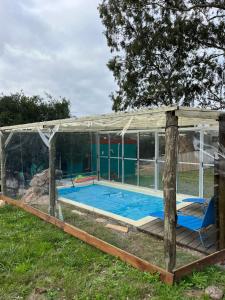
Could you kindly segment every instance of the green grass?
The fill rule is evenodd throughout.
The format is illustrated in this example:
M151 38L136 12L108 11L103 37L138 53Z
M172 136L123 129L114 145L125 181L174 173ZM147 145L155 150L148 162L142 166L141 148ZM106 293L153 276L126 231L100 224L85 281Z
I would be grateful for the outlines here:
M196 196L200 195L199 194L199 170L187 170L189 171L178 172L177 177L177 191L178 193ZM214 190L214 169L211 167L204 169L204 197L208 197L208 198L212 197ZM139 185L145 187L149 187L154 189L154 174L148 175L144 175L140 174L139 181ZM135 175L130 175L125 177L125 183L131 184L133 185L137 185L137 176ZM163 188L162 178L163 174L162 169L159 174L159 189L162 190Z
M0 209L0 299L4 300L21 299L70 299L164 299L196 299L196 293L200 295L200 299L206 299L200 292L208 285L212 283L225 289L225 272L216 267L210 267L204 272L195 274L189 277L172 287L167 286L159 281L157 276L141 272L122 262L113 257L109 256L86 244L66 234L52 225L48 224L29 214L19 209L7 205Z

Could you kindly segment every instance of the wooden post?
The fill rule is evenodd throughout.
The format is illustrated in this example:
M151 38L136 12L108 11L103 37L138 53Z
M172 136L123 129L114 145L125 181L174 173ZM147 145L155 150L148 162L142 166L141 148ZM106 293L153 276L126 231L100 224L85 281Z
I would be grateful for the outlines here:
M219 248L219 242L218 244L219 238L219 217L218 219L219 213L218 203L219 193L219 158L218 154L215 154L214 159L214 194L215 212L216 220L215 224L217 236L217 243L216 247L218 251Z
M166 270L170 272L174 269L176 262L176 223L177 219L176 210L176 179L177 157L178 133L178 118L174 112L167 112L166 115L165 143L165 161L163 179L164 206L164 246L165 264Z
M49 148L49 195L50 207L49 212L51 216L55 216L56 212L56 178L55 174L56 160L56 132L52 138L51 137Z
M217 177L218 189L218 206L217 213L218 211L217 221L218 227L219 245L219 249L224 249L225 247L225 149L225 115L223 115L219 117L219 148L218 169Z
M6 195L6 170L5 168L6 164L6 160L5 143L5 135L1 132L0 136L1 142L1 191L3 195Z

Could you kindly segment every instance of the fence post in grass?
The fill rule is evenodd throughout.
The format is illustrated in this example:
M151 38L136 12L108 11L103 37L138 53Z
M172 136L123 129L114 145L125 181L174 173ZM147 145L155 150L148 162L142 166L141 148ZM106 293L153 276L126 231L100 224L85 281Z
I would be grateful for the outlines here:
M49 212L51 216L55 216L56 212L56 177L55 173L56 163L56 134L54 134L49 141L49 195L50 207Z
M225 248L225 116L224 114L219 117L219 151L218 164L217 179L218 189L217 187L218 194L218 198L217 202L218 208L216 211L218 212L217 218L217 222L219 239L219 249L221 250Z
M3 132L0 132L0 138L1 144L0 142L1 152L1 191L3 195L6 195L6 168L5 170L6 161L5 144L5 136Z
M172 272L175 266L176 262L176 223L177 219L176 210L176 180L177 158L178 132L178 117L176 116L174 110L170 112L166 112L166 117L165 140L165 161L163 179L164 208L164 244L165 266L167 271Z

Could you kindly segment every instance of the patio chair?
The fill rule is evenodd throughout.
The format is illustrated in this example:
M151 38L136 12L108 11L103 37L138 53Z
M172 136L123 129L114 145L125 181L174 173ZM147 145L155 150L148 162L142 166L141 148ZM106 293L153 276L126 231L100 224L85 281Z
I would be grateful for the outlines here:
M181 201L183 202L192 203L201 204L203 209L203 213L207 212L206 211L206 209L209 203L210 199L198 197L195 197L191 198L186 198Z
M210 247L211 245L207 247L205 246L203 238L203 230L204 230L210 225L216 224L215 223L215 214L214 199L212 198L209 203L206 209L205 213L202 218L201 218L194 216L189 215L185 215L179 212L178 211L177 220L177 224L178 226L182 226L188 229L193 231L198 232L202 245L206 248ZM164 212L160 211L154 213L152 213L151 216L164 220Z

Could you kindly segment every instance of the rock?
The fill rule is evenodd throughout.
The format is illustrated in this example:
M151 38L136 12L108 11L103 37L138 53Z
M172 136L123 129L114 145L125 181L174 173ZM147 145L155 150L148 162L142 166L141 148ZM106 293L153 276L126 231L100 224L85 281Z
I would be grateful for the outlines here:
M28 204L48 204L49 202L49 170L47 169L38 174L34 175L30 183L30 188L27 189L24 194L21 200ZM61 176L62 172L60 170L56 170L56 179L57 179Z
M208 295L211 299L215 300L219 300L223 298L224 292L219 288L215 286L210 286L205 289L205 294Z
M82 216L86 215L86 213L76 210L72 210L71 212L76 214Z
M96 218L96 221L100 223L105 223L107 221L105 219L101 218Z
M6 203L2 200L0 200L0 207L3 207L5 204Z

